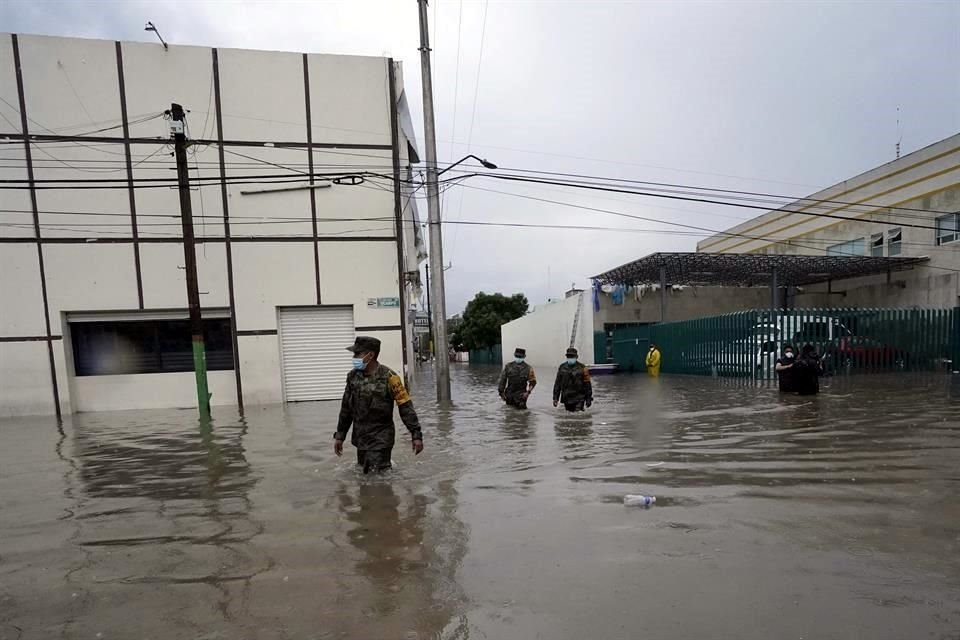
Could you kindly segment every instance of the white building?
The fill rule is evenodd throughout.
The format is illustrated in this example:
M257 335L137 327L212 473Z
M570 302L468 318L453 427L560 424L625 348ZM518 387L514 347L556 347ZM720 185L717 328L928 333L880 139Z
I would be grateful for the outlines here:
M417 160L399 65L385 58L254 51L4 34L0 38L0 171L6 184L0 192L0 416L157 407L193 407L196 402L190 350L179 199L168 122L160 115L176 101L188 110L189 159L194 187L191 193L198 245L196 250L214 406L339 398L350 355L343 349L359 333L383 340L382 362L401 371L412 353L412 327L405 311L416 298L418 264L423 257L415 200L403 181Z
M799 255L860 255L880 257L929 257L928 263L890 277L875 276L834 283L828 295L826 284L799 293L794 306L895 307L954 307L960 304L960 134L957 134L738 225L699 243L697 251L709 253L757 253Z
M581 362L588 365L595 364L594 353L594 316L589 294L581 291L570 291L565 299L541 304L524 316L501 326L501 339L504 362L512 361L514 349L518 347L526 348L527 362L536 367L556 367L563 362L566 349L572 345L578 349Z

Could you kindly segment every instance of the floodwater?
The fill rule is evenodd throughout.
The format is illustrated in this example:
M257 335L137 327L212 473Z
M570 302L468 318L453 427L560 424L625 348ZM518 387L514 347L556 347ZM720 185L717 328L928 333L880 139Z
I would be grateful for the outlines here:
M0 638L273 639L392 638L676 639L681 638L960 639L960 387L949 379L878 376L829 380L819 398L779 397L775 391L705 378L622 376L595 380L597 404L586 414L569 415L550 407L548 383L536 390L528 413L501 407L495 394L496 370L459 368L454 370L456 409L436 412L428 373L422 373L414 392L426 434L426 451L416 460L405 447L394 450L395 470L380 477L362 477L353 466L352 450L340 460L331 451L337 403L250 408L244 420L221 408L211 429L201 429L190 411L87 414L69 417L60 429L47 417L0 421ZM622 506L626 493L653 494L658 502L650 510Z

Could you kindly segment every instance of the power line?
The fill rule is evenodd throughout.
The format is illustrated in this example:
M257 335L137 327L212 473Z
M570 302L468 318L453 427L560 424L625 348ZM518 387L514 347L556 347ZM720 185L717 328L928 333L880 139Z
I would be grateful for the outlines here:
M497 173L473 172L442 181L445 183L454 184L475 176L493 179L607 192L686 201L769 211L770 206L702 198L698 192L691 196L689 191L667 191L656 189L641 191L636 188L616 188L607 184L572 180L566 181L552 180L528 176L521 176ZM260 180L281 183L286 176L282 174L272 174L255 176L232 176L227 180L231 184L251 184L240 179ZM285 165L231 151L232 154L289 171L295 171L298 176L308 174ZM900 222L873 220L873 222L890 226L908 227L936 230L936 227ZM848 221L854 218L810 211L795 211L795 214L838 219ZM96 179L82 179L64 180L51 180L48 184L69 182L75 185ZM210 186L202 184L204 180L219 180L219 176L197 176L197 186ZM364 176L375 176L391 180L392 176L380 175L373 172L360 172ZM143 178L137 182L150 181L164 182L167 178ZM49 187L36 186L35 188L66 188L77 189L90 187L71 186ZM754 198L727 195L726 197L736 200L755 200ZM951 212L910 209L910 210L942 214ZM28 182L21 180L7 180L6 185ZM137 184L134 188L148 188L148 185ZM100 179L99 182L115 182L118 180ZM890 208L877 205L876 208L881 210ZM344 172L337 174L325 174L343 176ZM700 187L687 187L693 189L705 189ZM726 193L738 193L726 189ZM848 203L854 207L857 203ZM0 187L6 189L16 187Z
M456 54L455 75L452 122L451 131L451 140L456 137L456 125L458 106L458 97L459 77L462 30L463 0L459 1L458 15L457 52ZM441 212L445 209L446 201L446 193L444 192L441 197ZM453 145L451 141L449 151L451 157L453 153Z
M762 236L754 236L742 233L718 230L699 226L647 217L614 210L593 207L567 202L514 193L506 192L469 185L462 185L466 188L473 189L536 201L633 219L679 227L692 230L708 232L712 235L718 235L770 242L770 243L800 248L805 248L817 251L823 251L825 247L814 247L805 245L790 239L778 239Z
M460 220L462 221L446 221L442 224L481 227L589 231L635 233L689 237L704 237L715 232L711 230L702 231L604 226L594 225L569 225L546 223L529 223L494 221ZM97 229L97 233L125 233L120 231L110 231L103 228L117 229L126 225L118 223L84 223L70 222L50 223L40 222L42 227L49 230L66 230L81 232L91 229ZM308 218L265 218L260 220L236 222L232 224L243 225L292 224L311 224L312 220ZM351 218L317 219L322 223L365 222L395 222L392 217L386 216L377 218ZM366 229L355 229L319 234L319 237L378 230L386 230L393 227L377 227ZM166 223L138 223L138 228L149 227L180 227L180 222ZM33 228L33 223L0 222L0 226L16 228ZM924 243L900 243L906 246L919 246L946 250L960 248L929 245ZM804 242L826 243L837 242L833 239L811 239ZM402 221L405 227L417 227L418 223L411 221ZM206 216L222 222L222 218L214 216ZM803 246L787 241L783 242L792 246ZM129 218L128 214L113 214ZM69 225L69 229L61 225ZM817 247L818 251L825 247Z
M554 185L601 192L620 193L640 196L666 199L751 209L769 212L770 207L742 202L731 202L676 194L622 189L585 183L566 182L515 176L490 174L481 174L492 179L515 182ZM902 222L890 222L879 220L871 220L870 222L896 227L903 227L936 230L936 227ZM836 219L847 221L861 221L854 218L832 214L803 211L791 212L809 216ZM952 212L929 212L933 213L946 214Z
M536 179L528 177L490 175L483 177L524 183L543 184L598 191L695 202L768 211L768 207L740 202L729 202L671 194L618 189L607 186ZM62 180L54 179L34 181L32 188L40 190L60 190L172 188L173 184L170 178L139 178L136 185L110 183L121 183L120 179L100 178L86 179ZM301 172L292 176L281 174L230 176L225 182L231 185L272 185L303 181L305 174ZM328 174L312 174L316 177L331 179L351 177L372 177L393 181L392 176L367 172L337 172ZM221 178L216 176L193 178L193 185L198 188L220 186ZM903 222L890 222L882 220L873 220L869 222L890 226L935 230L936 226L922 225ZM0 180L0 189L6 190L31 188L22 184L29 180ZM844 216L812 212L797 212L803 215L849 221L854 219ZM474 175L459 176L461 181Z
M787 206L798 200L814 203L818 205L833 204L864 209L929 213L950 213L942 211L934 211L916 208L883 206L834 200L824 200L807 197L799 198L789 196L757 192L733 190L699 186L615 178L582 174L544 171L534 169L504 168L504 171L589 179L610 182L645 185L669 188L691 189L740 196L753 196L765 198L773 198L788 201L784 203L775 202L771 204ZM369 158L384 159L382 155L355 153L323 149L314 149L313 152ZM265 160L231 151L231 153L265 164L276 164ZM469 174L497 178L504 174L489 174L481 172L472 172ZM447 181L454 181L463 178L465 175L447 179ZM768 207L753 207L765 210L772 210ZM283 166L290 171L289 165ZM467 170L453 169L458 172Z
M651 186L690 189L720 193L762 197L788 201L785 206L800 201L811 202L819 204L832 204L880 209L886 209L911 212L931 212L925 209L894 206L874 205L863 203L858 203L828 199L820 199L809 197L799 197L758 192L737 190L672 183L659 182L591 175L505 167L500 166L498 174L505 172L530 173L541 175L588 179L590 180ZM469 172L479 175L495 175L475 171L470 168L482 169L482 165L467 164L464 169L455 168L455 172Z
M476 117L485 41L485 35L488 12L489 0L485 0L484 7L479 52L475 82L471 119L468 135L466 149L468 155L471 151L471 147ZM458 227L455 226L452 239L450 253L451 257L454 255L458 238ZM464 192L461 191L455 216L459 219L462 214L462 210L464 197ZM452 144L451 142L451 156L452 154Z

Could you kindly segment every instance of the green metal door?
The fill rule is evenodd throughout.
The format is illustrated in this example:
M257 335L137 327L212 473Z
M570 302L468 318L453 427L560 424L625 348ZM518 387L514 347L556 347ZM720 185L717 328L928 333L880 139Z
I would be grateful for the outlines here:
M612 330L612 342L613 360L618 366L619 372L645 372L645 361L650 342L650 325L615 325Z

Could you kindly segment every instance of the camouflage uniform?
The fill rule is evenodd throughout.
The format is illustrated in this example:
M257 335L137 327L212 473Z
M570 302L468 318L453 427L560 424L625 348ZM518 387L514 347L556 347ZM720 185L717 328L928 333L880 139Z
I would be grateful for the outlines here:
M578 361L574 365L564 362L558 369L553 391L553 402L562 402L568 411L580 411L584 409L585 404L592 403L593 398L591 378L587 367Z
M525 362L511 362L506 365L499 379L498 391L508 405L526 410L526 397L536 385L537 381L533 368Z
M343 440L352 425L351 443L357 448L358 464L364 467L364 473L391 468L391 453L395 440L395 429L393 419L393 407L396 402L402 422L410 432L413 440L422 440L422 432L415 409L399 375L384 365L378 364L376 370L369 375L362 371L352 371L348 374L335 439Z

